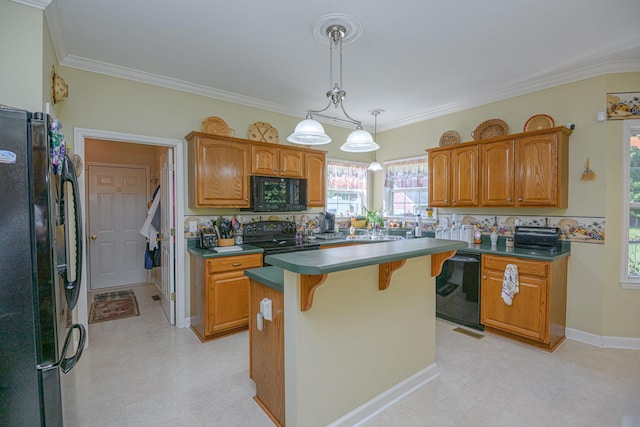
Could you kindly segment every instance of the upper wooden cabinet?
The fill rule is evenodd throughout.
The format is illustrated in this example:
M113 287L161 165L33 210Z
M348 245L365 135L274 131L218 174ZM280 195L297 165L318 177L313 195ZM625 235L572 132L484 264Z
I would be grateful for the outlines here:
M449 207L476 206L478 202L478 147L474 145L469 145L446 150L436 151L429 154L429 206L434 207Z
M283 147L268 143L264 143L226 136L193 132L185 137L189 144L188 168L189 178L189 208L246 208L250 206L249 193L250 175L278 176L307 179L308 207L323 207L325 203L325 151L293 147Z
M251 149L251 175L278 176L300 178L304 178L304 153L299 150L252 144Z
M481 144L479 147L480 152L479 156L481 165L485 165L481 169L481 204L484 206L512 206L514 203L514 184L515 180L514 155L514 139L503 141L499 141L486 144Z
M429 190L430 206L437 207L479 206L488 207L547 207L566 208L568 201L568 142L571 131L563 126L551 129L529 132L427 150L429 154Z
M197 133L193 132L186 137L189 144L188 172L189 176L189 208L222 207L242 208L250 206L249 195L249 159L250 145L237 142L235 138Z
M307 189L308 207L324 207L326 202L326 176L325 153L319 153L305 152L304 159L304 165L305 177L307 180Z

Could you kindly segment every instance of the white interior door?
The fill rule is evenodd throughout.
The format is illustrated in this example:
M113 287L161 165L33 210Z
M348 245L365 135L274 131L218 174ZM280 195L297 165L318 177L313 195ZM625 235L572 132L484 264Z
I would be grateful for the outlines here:
M146 168L134 167L121 167L89 165L88 170L89 216L88 214L89 236L90 289L95 290L147 282L147 271L144 267L144 258L147 240L138 232L146 219L148 191L148 172Z
M161 217L161 267L162 289L161 295L162 305L165 314L171 325L175 325L175 274L174 270L175 244L175 222L173 160L173 148L167 148L165 153L161 158L162 168L160 181L161 203L160 201Z

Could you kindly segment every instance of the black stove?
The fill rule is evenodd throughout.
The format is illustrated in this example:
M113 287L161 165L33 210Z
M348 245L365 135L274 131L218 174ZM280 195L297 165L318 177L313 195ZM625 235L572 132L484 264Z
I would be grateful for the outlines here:
M244 225L244 232L243 243L252 245L264 249L264 256L303 250L310 250L319 249L320 244L313 242L307 242L297 238L296 226L295 223L286 221L259 221Z

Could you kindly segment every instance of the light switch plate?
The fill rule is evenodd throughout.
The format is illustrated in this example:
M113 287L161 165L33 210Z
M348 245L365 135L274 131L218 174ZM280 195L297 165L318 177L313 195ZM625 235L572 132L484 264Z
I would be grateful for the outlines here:
M189 224L189 232L193 233L197 232L197 222L195 221L190 221Z

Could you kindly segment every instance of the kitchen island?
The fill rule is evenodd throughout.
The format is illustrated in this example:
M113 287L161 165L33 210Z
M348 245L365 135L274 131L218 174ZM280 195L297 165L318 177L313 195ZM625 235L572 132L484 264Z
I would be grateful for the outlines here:
M352 425L376 413L437 375L435 356L435 279L444 261L467 244L463 242L425 238L282 254L267 256L265 260L271 267L246 270L245 274L251 278L250 328L251 342L251 376L256 383L256 399L277 424L296 426ZM272 301L272 321L264 320L262 330L258 330L260 302L265 297Z

